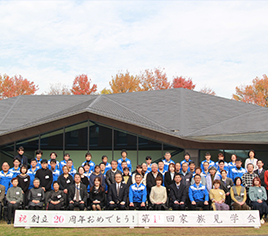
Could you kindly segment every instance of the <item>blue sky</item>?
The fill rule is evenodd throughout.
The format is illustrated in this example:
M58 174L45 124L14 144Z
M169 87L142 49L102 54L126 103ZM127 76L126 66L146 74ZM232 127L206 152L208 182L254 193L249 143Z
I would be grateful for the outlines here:
M19 74L39 85L38 95L49 90L50 84L59 83L64 84L70 87L76 75L87 74L98 87L98 91L108 86L112 76L119 72L128 70L133 74L138 74L145 69L164 68L170 80L175 76L191 77L196 86L196 91L205 86L212 88L218 96L230 98L235 91L235 86L243 84L249 84L256 76L260 77L267 72L268 59L267 55L268 49L268 1L70 1L0 1L0 75L5 73L11 76Z

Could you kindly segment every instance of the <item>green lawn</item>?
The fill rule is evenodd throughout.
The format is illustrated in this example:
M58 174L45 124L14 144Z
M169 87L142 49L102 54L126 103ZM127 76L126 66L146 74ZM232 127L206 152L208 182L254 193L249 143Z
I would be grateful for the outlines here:
M25 235L40 236L48 236L53 235L57 236L64 235L68 236L75 235L73 236L92 235L136 235L134 236L143 235L197 235L201 236L204 235L208 236L213 235L268 235L268 223L265 223L262 227L258 229L252 228L148 228L136 228L132 229L128 228L32 228L28 229L22 228L14 228L13 225L7 225L5 221L0 221L0 235L6 236L13 235L21 236Z

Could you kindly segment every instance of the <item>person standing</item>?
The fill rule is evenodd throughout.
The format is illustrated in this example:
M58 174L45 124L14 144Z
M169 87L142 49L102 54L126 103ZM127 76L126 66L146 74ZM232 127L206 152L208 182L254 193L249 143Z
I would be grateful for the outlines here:
M253 169L256 170L258 169L257 162L258 159L256 159L255 151L254 150L250 150L248 153L249 158L246 159L245 164L245 165L246 170L248 165L250 162L253 166Z

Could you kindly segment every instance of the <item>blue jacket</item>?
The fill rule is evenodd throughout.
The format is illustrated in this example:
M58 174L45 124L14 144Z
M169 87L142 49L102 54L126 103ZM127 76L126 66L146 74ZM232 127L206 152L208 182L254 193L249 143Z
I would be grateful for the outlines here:
M132 184L129 188L129 202L132 203L137 202L135 203L140 203L144 202L145 204L147 197L147 193L146 186L141 183L140 183L139 187L136 182L135 184Z
M35 159L37 162L37 166L40 170L42 168L41 163L42 159L41 158L39 162L36 157Z
M123 158L121 158L116 162L118 162L118 166L117 169L121 171L123 174L122 166L121 165L123 160L124 162ZM132 168L131 160L127 158L125 160L127 163L127 168L128 166L130 173Z
M74 175L78 172L76 170L72 165L71 171L70 169L69 173L73 178L74 180Z
M188 171L190 171L189 162L191 162L190 158L188 162L184 159L184 160L180 162L181 166L182 166L183 163L187 163L188 165Z
M68 163L64 160L62 160L59 164L59 169L62 175L63 171L62 170L63 166L64 166Z
M152 168L152 162L150 166L147 165L147 169L146 173L148 173L152 171L151 166Z
M14 167L9 170L13 175L13 178L17 177L20 173L20 168L19 166L17 170L14 169Z
M34 179L37 171L39 169L37 166L34 172L32 169L33 168L28 169L27 173L30 177L30 182L29 189L33 188L34 187L33 182Z
M208 161L209 165L208 169L213 166L215 166L215 162L211 160L209 162ZM201 167L203 173L204 169L203 165L206 161L207 162L207 160L205 160L201 162Z
M56 168L59 169L60 173L61 172L60 168L59 161L56 161ZM52 160L48 160L48 166L49 170L51 167L50 163L51 161Z
M224 168L227 172L229 170L229 166L227 162L224 162L225 167ZM218 171L219 169L219 165L217 161L215 164L215 166L217 169Z
M170 162L171 163L175 164L176 163L172 160L166 161L166 159L163 160L164 166L164 171L167 172L169 167Z
M95 164L91 159L89 162L87 161L83 162L82 165L83 167L87 162L89 164L90 168L90 171L93 172L94 172L95 168Z
M54 190L53 185L54 181L57 181L59 176L60 176L60 170L56 168L56 169L52 171L51 169L51 167L49 168L52 172L53 177L52 186L51 184L51 189Z
M209 195L205 185L199 184L199 186L198 188L195 182L194 184L190 186L189 191L189 198L192 203L192 201L199 202L209 201Z
M231 169L236 167L236 164L232 162L230 162L228 163L229 171L231 170Z
M0 184L4 186L5 186L5 194L7 194L7 192L10 187L11 183L11 179L13 178L13 174L10 170L5 174L3 171L3 169L0 173Z
M106 164L105 171L105 175L107 171L111 169L112 169L111 164L107 162Z
M235 168L230 169L229 174L229 179L230 177L233 181L234 183L235 178L238 177L242 178L242 175L247 172L246 169L245 170L242 166L238 171L237 167L233 167Z

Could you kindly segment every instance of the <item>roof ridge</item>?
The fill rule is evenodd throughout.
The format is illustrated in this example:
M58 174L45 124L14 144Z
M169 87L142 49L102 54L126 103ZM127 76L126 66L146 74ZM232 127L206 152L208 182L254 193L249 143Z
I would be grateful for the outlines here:
M106 98L116 104L122 107L135 114L138 115L138 116L143 118L147 120L148 121L149 121L162 128L168 130L168 128L163 126L164 125L162 125L158 123L153 120L149 119L149 118L142 115L134 111L133 111L127 107L122 105L123 104L121 104L117 102L112 100L112 99L105 97L103 98Z
M217 126L222 123L235 119L239 118L239 117L247 115L251 113L256 112L256 110L259 110L263 108L264 107L255 107L257 108L249 112L244 113L238 116L235 116L230 118L217 123L210 126L205 127L201 129L194 131L186 135L187 136L189 136L197 132L199 132L206 129Z
M101 97L102 97L103 94L99 94L101 95L97 96L98 97L94 99L94 101L87 107L92 107L92 105L96 103L100 98Z
M17 96L15 101L6 113L0 121L0 126L2 123L7 117L13 108L21 98L21 96Z
M71 109L84 103L88 102L91 99L87 99L86 101L79 102L74 105L70 107L65 108L60 110L58 110L43 117L39 118L36 119L30 122L31 123L35 123L43 120L47 118L51 117L51 115L58 115L56 114L61 113L65 111L66 110ZM18 126L18 128L22 127L23 126L30 124L28 123L25 124L21 126ZM55 95L50 95L53 96ZM75 94L74 96L76 96Z

